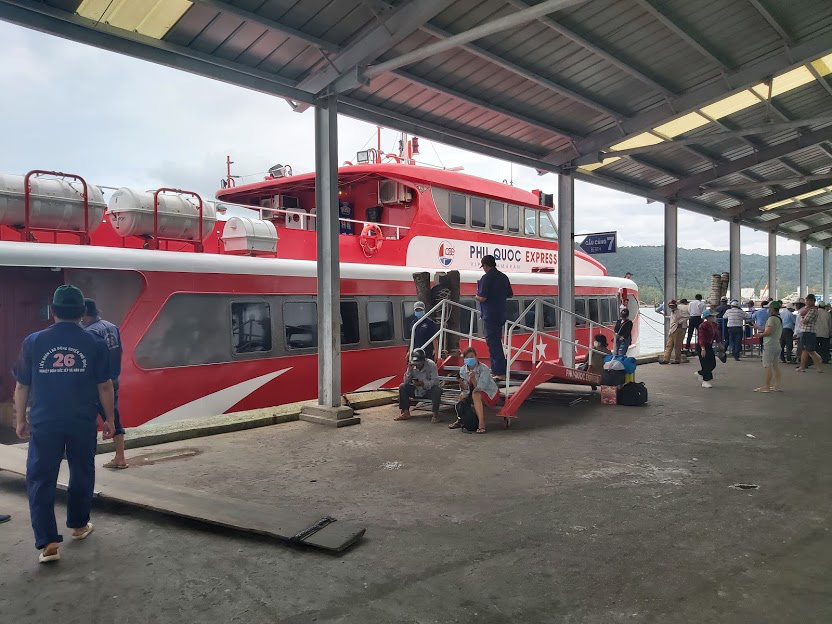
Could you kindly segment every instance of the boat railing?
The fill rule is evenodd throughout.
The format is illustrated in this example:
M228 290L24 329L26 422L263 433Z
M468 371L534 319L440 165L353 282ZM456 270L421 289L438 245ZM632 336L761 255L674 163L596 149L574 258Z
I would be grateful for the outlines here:
M232 206L257 211L261 220L274 220L276 216L281 215L292 218L297 217L300 221L300 229L307 230L315 229L316 214L301 210L252 206L227 202L216 202L217 208ZM381 228L386 240L401 240L411 228L407 226L366 221L347 218L338 218L339 224L357 224L363 228L369 224ZM393 230L393 235L389 235L385 230Z

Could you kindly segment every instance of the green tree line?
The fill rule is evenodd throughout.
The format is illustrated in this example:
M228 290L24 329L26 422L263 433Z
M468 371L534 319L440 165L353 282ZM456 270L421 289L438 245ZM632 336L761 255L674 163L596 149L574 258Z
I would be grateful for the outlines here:
M633 246L629 247L619 247L617 253L598 256L598 260L604 264L610 276L624 276L629 270L639 287L640 298L645 304L663 300L663 246ZM707 297L710 290L711 274L729 270L729 254L728 250L678 249L678 297L692 298L697 292ZM741 282L743 288L755 288L757 295L767 283L768 271L768 258L759 254L741 254ZM777 287L779 297L797 291L799 280L799 254L777 256ZM809 248L807 255L807 279L809 292L820 292L822 283L822 251L818 248Z

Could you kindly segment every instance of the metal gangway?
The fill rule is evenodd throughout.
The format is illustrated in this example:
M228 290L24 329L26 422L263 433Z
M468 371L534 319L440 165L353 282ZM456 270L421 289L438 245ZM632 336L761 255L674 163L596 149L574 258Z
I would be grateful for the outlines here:
M608 336L612 334L611 330L598 322L563 308L543 298L534 298L519 313L516 319L508 322L504 326L502 344L507 363L506 377L498 383L503 402L498 413L508 427L522 404L543 382L594 387L600 384L600 376L577 367L578 363L587 363L592 353L599 353L591 345L595 330ZM427 319L438 319L438 329L423 345L415 344L415 331L411 331L410 349L423 348L438 340L437 366L442 380L447 384L458 380L447 373L458 373L462 364L461 351L478 343L485 345L485 337L477 334L481 314L477 309L444 298L413 324L413 330ZM587 332L587 344L564 338L550 330L539 329L545 308L553 309L557 317L556 327L562 327L564 318L574 317L577 329ZM449 327L454 308L467 312L468 322L467 332ZM443 394L443 404L456 404L458 391L447 389ZM562 356L570 348L576 367L565 366ZM459 341L459 353L448 353L449 340L452 336ZM533 314L533 326L524 323ZM547 352L549 347L556 347L557 353Z

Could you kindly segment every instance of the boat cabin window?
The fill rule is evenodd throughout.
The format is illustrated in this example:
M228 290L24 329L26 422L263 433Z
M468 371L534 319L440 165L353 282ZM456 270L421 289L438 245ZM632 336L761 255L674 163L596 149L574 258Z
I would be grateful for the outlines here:
M392 302L386 301L370 301L367 305L367 312L369 327L369 338L371 342L384 342L393 340L395 334L394 327L394 315Z
M477 228L486 228L486 200L478 197L471 197L470 201L471 203L471 226Z
M490 229L493 231L504 231L505 227L505 206L503 202L489 201L489 209Z
M414 313L413 306L416 300L406 300L402 302L403 338L407 341L411 340L412 326L416 318Z
M599 300L596 298L592 298L588 300L588 316L590 320L595 322L599 322L600 318L599 313Z
M544 304L542 307L542 315L543 329L551 329L557 327L557 318L558 314L556 309ZM544 300L551 304L557 305L556 300L548 298Z
M599 313L600 319L600 323L605 324L610 324L610 312L609 299L605 298L600 300Z
M466 196L460 194L452 193L450 195L450 219L452 224L466 225L467 223Z
M233 351L238 354L270 351L272 347L270 307L268 303L256 303L236 302L231 304Z
M538 211L534 209L526 208L525 211L525 227L524 232L526 236L537 236L537 221Z
M557 231L552 218L551 212L547 211L540 211L540 236L545 239L556 240L557 238Z
M508 322L513 322L517 320L520 311L519 306L519 301L512 299L506 301L506 317Z
M340 304L340 314L341 318L340 327L340 339L342 345L350 345L360 343L360 324L358 303L354 301L342 301Z
M575 298L575 314L582 317L586 317L587 312L586 307L586 300L581 298ZM576 318L576 326L586 326L586 321L582 318Z
M520 207L513 205L509 205L507 209L507 231L510 233L520 233Z
M287 349L304 349L317 347L318 338L317 333L317 310L315 302L285 302L283 308L285 342Z
M533 306L526 311L522 324L530 328L535 328L536 318L536 306ZM522 306L524 310L532 303L533 299L522 299Z
M619 316L619 306L618 299L619 298L615 297L608 300L609 308L609 321L612 325L618 320Z

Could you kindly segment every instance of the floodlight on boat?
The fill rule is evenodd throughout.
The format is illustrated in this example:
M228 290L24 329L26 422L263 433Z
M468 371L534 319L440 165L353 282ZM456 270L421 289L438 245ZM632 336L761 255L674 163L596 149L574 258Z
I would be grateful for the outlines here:
M356 159L357 164L367 164L371 162L371 155L370 150L363 150L358 152L357 151Z

